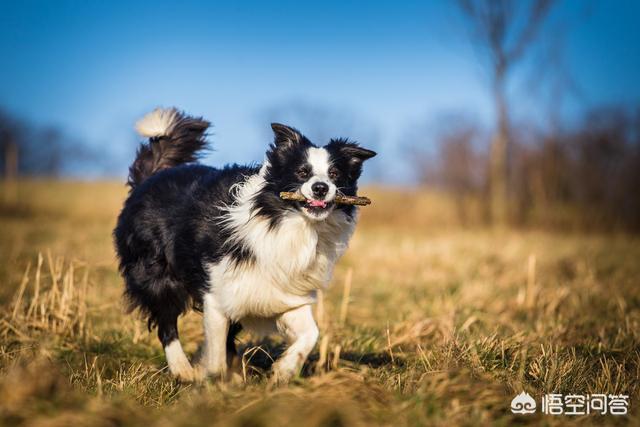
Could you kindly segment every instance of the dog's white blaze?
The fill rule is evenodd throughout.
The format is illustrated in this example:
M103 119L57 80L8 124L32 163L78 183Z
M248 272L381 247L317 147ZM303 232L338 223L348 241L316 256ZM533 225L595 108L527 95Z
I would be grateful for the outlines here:
M331 165L330 161L330 157L328 151L324 148L310 147L307 151L307 162L311 165L313 173L316 176L328 178L328 172Z
M135 127L137 131L141 136L150 138L153 137L167 136L172 130L176 123L178 115L178 110L174 108L166 109L158 108L146 115L136 123Z
M262 318L266 322L272 322L275 317L294 308L315 302L315 291L328 285L336 261L345 252L356 222L340 210L333 211L325 221L312 221L298 211L290 211L275 228L270 229L268 219L257 216L253 210L253 197L264 185L263 171L249 177L240 185L235 187L235 203L225 208L226 214L223 221L230 230L233 241L247 245L255 257L254 262L247 262L236 266L228 255L219 262L207 265L210 291L224 314L234 321L240 321L251 329L270 330L273 325L261 325L257 318Z
M314 199L312 185L318 182L324 182L329 186L329 190L324 199L325 200L330 201L334 199L336 194L337 188L331 181L329 177L329 170L331 166L331 161L329 153L325 148L310 147L307 151L307 160L312 168L312 177L302 185L300 191L308 199Z

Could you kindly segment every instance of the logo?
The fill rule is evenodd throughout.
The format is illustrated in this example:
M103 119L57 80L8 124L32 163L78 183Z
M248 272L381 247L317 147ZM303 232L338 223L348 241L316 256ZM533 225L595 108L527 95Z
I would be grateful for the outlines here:
M543 395L541 399L541 413L547 415L562 415L573 416L594 414L619 416L628 414L629 400L629 395L625 394L588 394L584 395L576 394L567 394L549 393ZM523 391L514 398L511 402L511 412L515 414L531 414L535 413L537 408L536 401L527 393Z
M536 409L536 401L527 393L523 391L518 395L511 401L511 409L512 413L517 414L530 414L535 413Z

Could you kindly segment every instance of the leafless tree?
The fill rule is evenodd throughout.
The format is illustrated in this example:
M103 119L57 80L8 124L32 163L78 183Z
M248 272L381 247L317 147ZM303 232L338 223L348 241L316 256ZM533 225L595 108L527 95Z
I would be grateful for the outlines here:
M36 126L29 122L16 118L0 109L0 172L7 182L15 181L17 177L28 176L38 176L55 177L83 170L85 165L90 165L92 169L99 168L104 162L104 153L94 150L86 144L71 137L57 127L44 127Z
M448 111L437 115L431 119L408 127L402 139L405 143L407 159L414 168L417 180L422 185L443 190L450 196L456 207L458 219L464 226L473 219L467 209L470 201L480 199L485 191L486 178L484 165L486 161L485 151L487 146L485 131L473 116L463 111Z
M497 120L495 134L492 141L489 164L490 188L490 208L492 219L496 224L506 224L508 213L508 164L510 140L509 132L510 124L509 110L506 90L509 77L513 69L526 55L535 41L541 27L553 4L553 0L532 0L527 4L510 0L457 0L473 32L473 43L484 57L489 58L489 69L491 76L492 93L494 100Z
M21 125L2 111L0 111L0 155L2 158L2 164L0 167L3 167L3 176L6 181L14 181L18 174L18 159L19 151L18 147L20 137L23 132Z

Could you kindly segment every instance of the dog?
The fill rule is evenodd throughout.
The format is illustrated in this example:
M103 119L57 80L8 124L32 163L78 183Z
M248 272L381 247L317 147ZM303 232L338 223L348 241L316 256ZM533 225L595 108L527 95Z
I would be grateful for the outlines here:
M125 295L130 311L138 310L148 322L149 331L156 327L171 374L181 381L189 382L211 377L228 378L230 358L235 354L235 336L242 328L263 335L279 332L290 345L273 366L272 381L285 383L298 374L317 340L319 332L310 309L316 298L316 292L329 284L336 262L346 250L357 220L357 207L334 203L336 195L355 196L364 161L377 154L345 139L332 139L323 147L317 146L295 128L276 123L271 124L274 135L263 164L252 166L228 165L219 169L197 163L200 154L208 148L206 133L210 123L201 118L192 117L174 108L153 110L136 124L137 131L149 140L139 146L135 160L129 170L130 192L117 221L114 236L120 272L125 282ZM177 319L191 307L203 311L204 341L199 361L192 366L179 341ZM305 202L281 200L280 191L296 192L305 197Z

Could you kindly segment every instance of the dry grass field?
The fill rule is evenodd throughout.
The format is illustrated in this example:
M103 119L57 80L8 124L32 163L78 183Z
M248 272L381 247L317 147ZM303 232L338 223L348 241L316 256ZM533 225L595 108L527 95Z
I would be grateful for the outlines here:
M302 375L289 386L273 389L266 384L269 365L282 348L280 341L260 341L241 334L242 382L179 385L169 377L160 345L141 320L123 313L121 288L110 234L126 191L121 183L20 182L13 201L5 199L0 206L0 424L39 426L180 426L213 425L264 426L418 425L605 424L640 424L640 239L622 234L588 234L519 230L500 231L456 226L454 206L440 195L371 188L361 191L375 201L371 207L363 208L359 228L316 312L322 337ZM605 393L629 395L629 416L586 416L514 415L509 410L511 399L524 389L538 400L544 393L581 394ZM192 313L181 320L182 340L192 355L201 339L200 316Z

